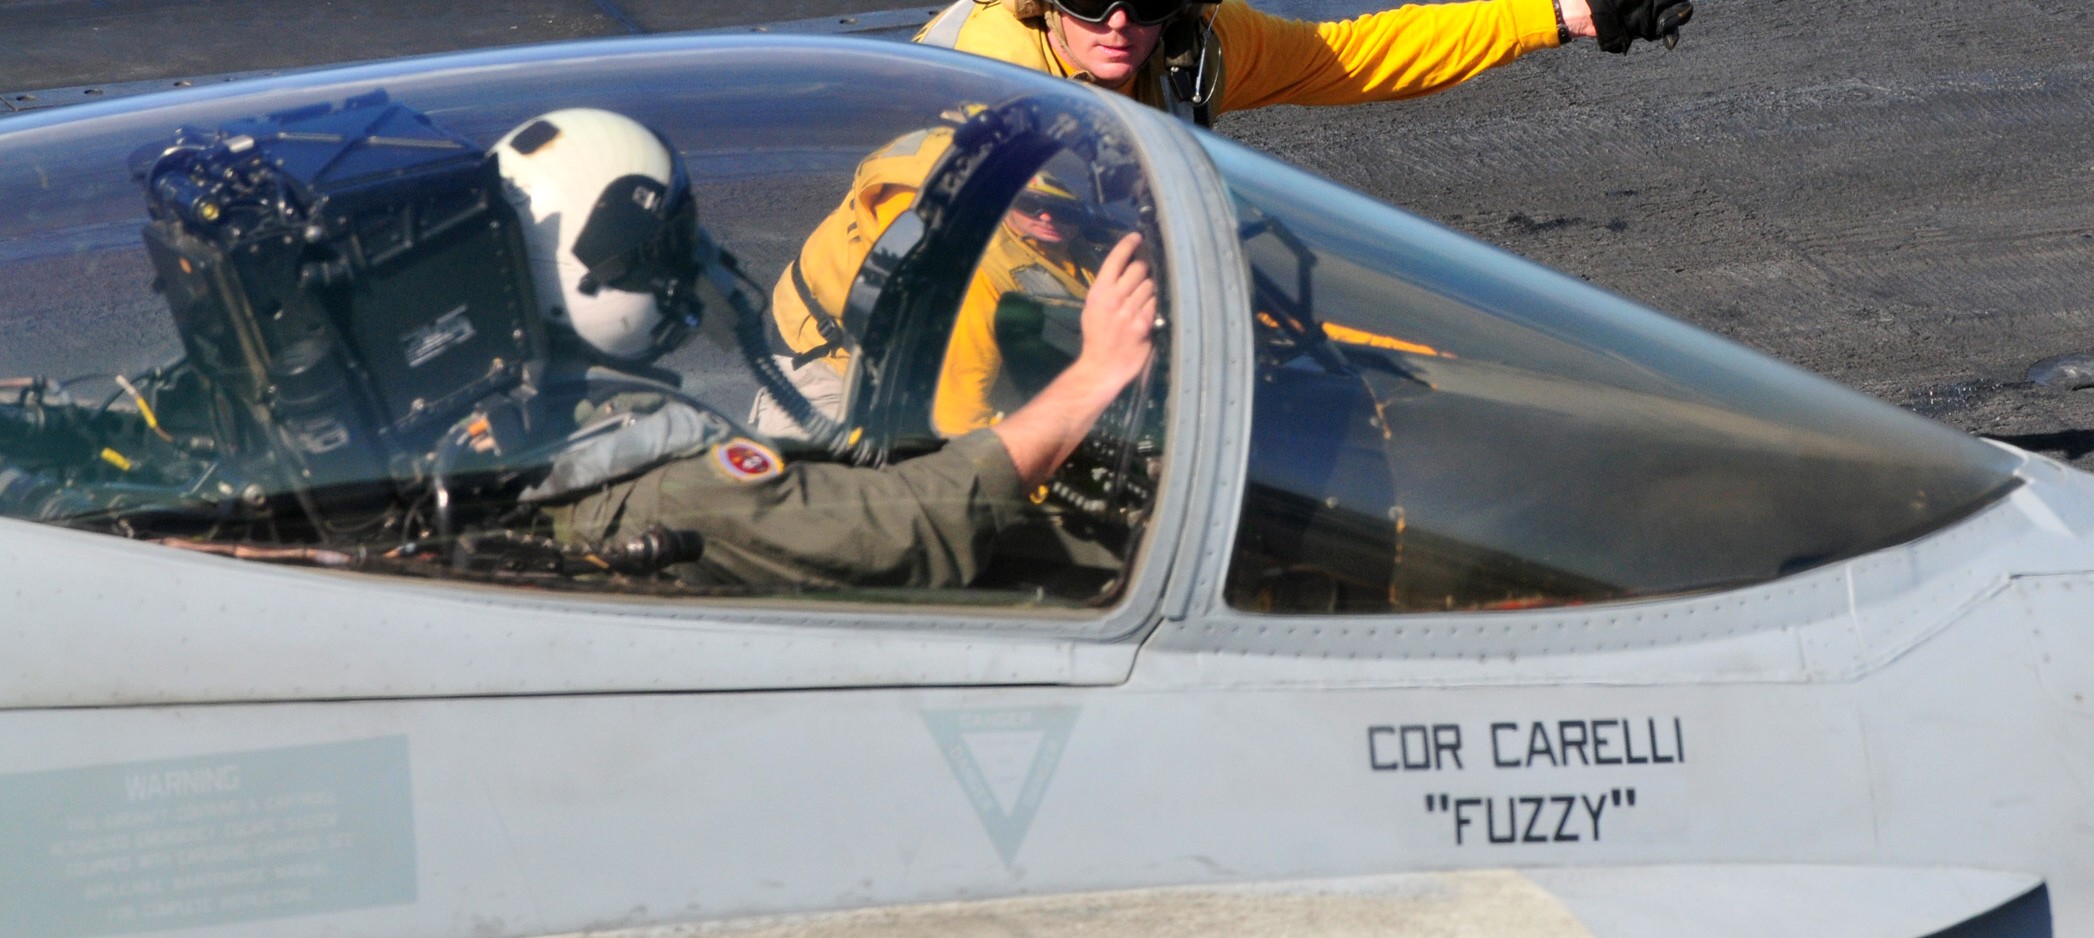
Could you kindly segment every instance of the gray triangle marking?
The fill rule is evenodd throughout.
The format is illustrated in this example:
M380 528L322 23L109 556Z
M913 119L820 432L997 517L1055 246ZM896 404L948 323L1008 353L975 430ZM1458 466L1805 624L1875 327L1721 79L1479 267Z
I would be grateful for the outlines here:
M1011 865L1028 832L1062 756L1080 710L1077 706L923 711L925 723L1007 867Z

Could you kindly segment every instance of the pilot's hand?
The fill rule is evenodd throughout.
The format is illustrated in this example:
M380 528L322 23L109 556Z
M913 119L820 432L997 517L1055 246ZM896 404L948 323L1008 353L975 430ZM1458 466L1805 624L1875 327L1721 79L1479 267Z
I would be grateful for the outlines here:
M1157 290L1147 264L1135 257L1142 238L1130 233L1112 249L1096 271L1081 316L1082 348L1076 360L1018 411L989 429L1002 440L1024 489L1041 485L1071 455L1107 407L1146 366L1152 350L1151 334L1156 327Z
M1151 336L1156 324L1157 289L1146 262L1136 256L1143 238L1137 233L1129 233L1118 242L1101 263L1090 286L1081 316L1082 349L1071 370L1116 392L1141 373L1152 350Z
M1589 0L1591 22L1600 47L1605 52L1626 53L1634 40L1657 41L1663 39L1669 46L1677 42L1677 30L1691 19L1693 8L1691 0ZM1567 25L1573 25L1571 12L1567 3L1564 13Z

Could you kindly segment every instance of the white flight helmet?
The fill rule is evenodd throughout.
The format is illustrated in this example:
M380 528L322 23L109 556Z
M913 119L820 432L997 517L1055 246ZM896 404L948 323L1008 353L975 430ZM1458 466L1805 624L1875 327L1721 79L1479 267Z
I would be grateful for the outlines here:
M610 111L578 108L553 111L529 120L502 138L493 148L507 195L521 219L540 309L550 322L567 327L596 352L620 360L645 361L674 348L694 324L698 308L691 295L692 247L698 225L682 163L657 134L633 119Z

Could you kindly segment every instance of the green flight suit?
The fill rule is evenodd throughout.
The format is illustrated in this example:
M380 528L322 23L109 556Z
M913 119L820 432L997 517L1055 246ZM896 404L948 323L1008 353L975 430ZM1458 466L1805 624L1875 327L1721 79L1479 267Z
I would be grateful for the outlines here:
M743 437L717 442L698 454L666 463L631 479L610 484L550 511L559 538L600 540L635 535L655 524L704 536L703 560L670 568L688 581L786 587L894 586L948 588L967 586L985 568L998 534L1021 521L1027 503L1014 465L1000 439L987 430L954 439L939 451L879 469L816 463L763 465L777 455Z

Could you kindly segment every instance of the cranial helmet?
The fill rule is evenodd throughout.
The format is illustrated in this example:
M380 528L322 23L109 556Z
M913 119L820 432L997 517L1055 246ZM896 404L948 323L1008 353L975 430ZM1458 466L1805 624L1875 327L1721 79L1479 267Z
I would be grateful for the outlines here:
M493 149L508 197L520 216L541 313L553 324L565 326L595 351L620 360L647 360L674 348L695 324L698 309L692 294L693 246L698 233L695 208L681 161L659 135L629 117L598 109L564 109L533 118L503 137Z

